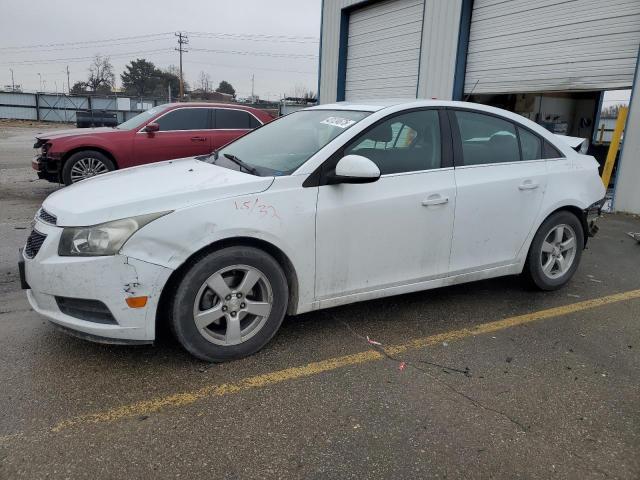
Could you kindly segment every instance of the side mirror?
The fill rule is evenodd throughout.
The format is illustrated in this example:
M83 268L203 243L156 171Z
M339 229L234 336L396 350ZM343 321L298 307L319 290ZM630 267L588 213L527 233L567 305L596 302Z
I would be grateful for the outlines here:
M348 183L369 183L377 181L381 175L380 171L376 164L367 158L359 155L347 155L339 160L335 169L335 174L331 180L331 184Z
M159 124L155 123L156 122L151 122L145 126L143 130L148 133L152 133L157 132L160 130Z

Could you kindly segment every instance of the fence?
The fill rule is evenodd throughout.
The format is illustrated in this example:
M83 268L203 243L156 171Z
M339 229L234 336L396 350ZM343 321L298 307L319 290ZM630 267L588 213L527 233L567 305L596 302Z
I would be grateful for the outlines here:
M125 121L143 111L160 104L167 103L165 99L157 99L122 97L116 95L110 96L76 95L41 93L29 93L0 91L0 118L75 123L77 110L100 112L104 111L116 113L118 118L118 123Z

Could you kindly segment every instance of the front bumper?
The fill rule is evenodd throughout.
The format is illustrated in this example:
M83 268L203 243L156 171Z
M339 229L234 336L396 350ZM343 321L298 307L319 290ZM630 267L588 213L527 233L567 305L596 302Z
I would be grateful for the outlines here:
M35 257L30 259L21 253L24 263L24 280L29 289L26 294L33 309L61 327L74 331L84 338L115 343L151 343L155 338L156 312L161 292L172 271L170 269L122 255L95 257L60 257L57 253L62 228L36 221L35 229L47 236ZM108 309L115 321L106 323L79 318L63 312L60 307L60 298L82 299L102 302ZM126 302L126 297L148 296L147 304L141 308L130 308Z
M32 169L36 171L39 178L48 180L52 182L60 182L60 167L61 163L59 159L42 154L38 154L32 159L31 163Z

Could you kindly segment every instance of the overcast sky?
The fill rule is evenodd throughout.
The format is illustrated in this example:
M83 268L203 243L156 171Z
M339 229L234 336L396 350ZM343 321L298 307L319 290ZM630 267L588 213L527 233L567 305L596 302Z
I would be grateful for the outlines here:
M80 0L0 0L0 87L11 84L11 68L16 82L25 90L39 90L41 79L47 91L66 89L66 65L70 68L71 86L77 80L86 80L90 57L96 54L109 55L115 68L118 87L121 83L119 75L131 59L144 58L163 68L178 63L177 43L173 33L179 31L206 33L189 35L188 53L184 54L185 80L196 86L201 70L209 73L215 86L222 80L227 80L234 86L239 97L251 94L251 74L255 75L255 93L262 97L276 99L282 94L293 94L297 86L317 91L318 48L321 0L171 0L111 0L107 2ZM97 40L112 40L104 43L89 43ZM148 37L129 39L123 38L144 35ZM219 52L199 51L195 49L217 50ZM226 53L219 50L244 53ZM51 45L62 43L73 45Z

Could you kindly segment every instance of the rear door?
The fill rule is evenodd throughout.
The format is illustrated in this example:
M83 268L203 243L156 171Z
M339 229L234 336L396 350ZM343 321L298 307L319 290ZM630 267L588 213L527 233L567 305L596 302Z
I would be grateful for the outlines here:
M457 190L455 220L451 251L450 269L452 274L510 264L514 262L528 235L540 210L547 182L547 166L542 154L542 141L537 135L501 117L469 110L450 110L449 115L454 140L455 162L455 178Z
M212 136L210 108L180 108L172 110L154 120L160 127L159 132L149 133L140 130L135 136L133 161L136 165L172 159L181 158L210 153L212 149Z
M213 149L217 149L221 147L261 125L257 118L248 112L240 109L224 108L216 108L214 111L214 128L212 144Z

